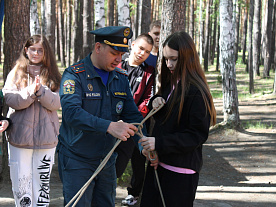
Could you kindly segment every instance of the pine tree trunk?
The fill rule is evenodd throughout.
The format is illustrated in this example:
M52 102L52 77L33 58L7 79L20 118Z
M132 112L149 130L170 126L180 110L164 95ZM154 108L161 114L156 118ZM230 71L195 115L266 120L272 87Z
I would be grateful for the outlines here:
M92 29L92 22L91 13L92 15L91 6L91 0L84 0L83 9L83 53L84 55L88 55L92 50L92 37L93 37L89 32L94 29Z
M46 35L46 18L45 14L46 16L45 11L45 0L41 0L41 31L43 35Z
M151 8L151 2L148 0L143 0L142 3L143 3L142 8L142 14L141 29L141 33L148 33L149 31L149 26L151 22L150 14Z
M113 26L114 24L114 0L108 0L108 12L107 25L109 26Z
M189 21L189 32L190 36L194 39L194 0L190 0L190 6Z
M207 71L208 71L208 62L209 56L208 58L209 52L209 44L210 28L210 9L212 2L212 0L209 0L205 3L207 3L206 18L205 17L206 23L205 36L204 55L204 70Z
M218 2L215 2L214 9L215 13L214 11L214 22L212 40L213 40L212 44L211 53L211 65L215 64L214 63L215 54L216 48L217 32L217 24L218 16L216 10L217 12Z
M203 43L202 45L203 41L203 22L202 18L203 20L202 13L202 1L204 0L200 0L199 15L199 54L200 64L202 64L203 54Z
M253 71L255 76L260 76L259 66L260 64L260 49L261 31L261 27L260 25L261 21L260 16L261 18L261 11L260 13L261 7L261 0L255 0L254 5L255 3L254 8L253 33Z
M243 44L242 48L243 52L242 59L244 64L246 64L246 53L247 47L246 49L247 41L247 30L248 14L247 7L245 7L244 10L244 15L243 30L244 28L243 33L243 42L242 40Z
M272 58L271 56L273 63L273 67L275 71L276 63L276 53L275 55L276 47L276 40L275 42L276 36L275 37L276 33L276 2L274 2L274 10L273 21L273 25L272 40L272 52L271 50Z
M249 93L253 94L254 92L254 87L253 70L253 52L252 35L253 26L254 8L254 0L250 0L250 4L249 19L248 37L248 57L247 66L249 74Z
M236 20L235 35L235 60L236 62L238 58L239 46L239 39L240 31L239 33L240 29L240 19L241 7L240 2L237 2L236 16Z
M264 37L264 43L263 41L264 49L264 64L263 77L269 77L269 74L271 66L271 43L272 25L272 14L273 4L273 0L268 0L267 6L266 17L266 21Z
M65 46L64 29L64 18L62 8L62 0L58 0L58 15L59 31L59 38L60 54L61 62L61 66L65 66L65 49L64 51Z
M220 65L222 77L223 87L223 104L224 122L229 125L234 127L239 125L240 123L238 105L238 95L236 83L236 75L234 57L234 48L235 40L232 22L233 3L232 0L221 0L220 3Z
M14 0L5 1L5 7L10 9L5 9L4 28L4 40L5 38L4 47L4 61L3 72L4 84L8 74L12 68L22 49L22 46L26 40L30 37L30 4L29 0L20 0L22 1ZM2 171L0 175L0 180L3 180L4 182L9 181L8 153L7 148L7 144L4 133L2 135L3 139L2 148ZM6 116L8 107L4 104L3 115Z
M218 25L218 33L217 37L218 35L217 40L217 60L216 67L216 71L219 71L220 55L220 47L219 43L220 35L220 25Z
M68 68L71 64L71 51L70 53L71 47L71 33L72 17L72 0L67 0L67 23L66 28L67 26L66 44L67 45L66 48L67 48L66 53L66 58L67 56L66 63Z
M55 53L55 31L56 15L55 11L56 7L56 1L54 0L48 0L44 2L46 3L45 4L46 20L46 38L47 38L52 49Z

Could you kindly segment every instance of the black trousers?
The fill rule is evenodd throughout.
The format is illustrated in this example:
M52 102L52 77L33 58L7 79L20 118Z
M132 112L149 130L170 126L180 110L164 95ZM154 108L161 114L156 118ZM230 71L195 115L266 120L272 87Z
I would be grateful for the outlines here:
M131 180L130 187L127 188L129 194L133 195L134 197L138 196L141 192L143 185L145 173L145 162L146 158L141 154L139 150L136 146L133 140L134 139L129 138L126 142L121 142L117 148L116 147L115 152L118 154L116 162L116 168L117 178L121 177L125 170L130 159L131 159L132 172L133 172Z
M195 198L196 190L198 185L199 175L198 173L194 174L183 174L177 173L167 170L160 166L158 166L157 170L166 207L192 207ZM140 207L161 207L163 206L160 194L155 175L154 168L148 165L142 194L141 203Z

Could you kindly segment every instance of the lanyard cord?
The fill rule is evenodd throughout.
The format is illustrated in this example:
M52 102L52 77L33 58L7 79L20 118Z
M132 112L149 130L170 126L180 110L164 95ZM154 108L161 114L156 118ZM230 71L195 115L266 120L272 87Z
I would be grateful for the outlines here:
M116 148L120 143L122 141L121 139L117 139L116 143L100 164L91 177L76 194L69 202L65 207L69 207L69 205L73 203L74 200L75 200L74 204L71 206L74 207L75 207L78 202L89 185L92 181L98 174L103 168L106 164L109 159ZM158 111L165 105L163 104L156 109L152 109L148 114L141 122L142 123L132 123L130 124L137 125L138 125L138 131L135 133L138 135L142 138L143 136L142 130L144 122ZM161 188L157 172L157 170L155 170L156 179L158 184L159 189L163 204L164 207L165 207L165 204ZM151 157L155 157L156 155L155 151L153 151L151 152ZM153 156L152 154L153 152L154 154Z

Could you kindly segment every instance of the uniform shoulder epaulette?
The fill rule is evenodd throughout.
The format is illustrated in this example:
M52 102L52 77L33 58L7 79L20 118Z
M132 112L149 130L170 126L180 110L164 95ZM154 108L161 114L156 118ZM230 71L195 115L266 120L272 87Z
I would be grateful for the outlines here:
M73 72L74 71L76 73L80 73L85 71L84 64L85 63L78 63L80 64L76 64L71 66Z
M128 74L126 70L124 69L122 69L117 67L116 66L115 71L124 75L128 76Z

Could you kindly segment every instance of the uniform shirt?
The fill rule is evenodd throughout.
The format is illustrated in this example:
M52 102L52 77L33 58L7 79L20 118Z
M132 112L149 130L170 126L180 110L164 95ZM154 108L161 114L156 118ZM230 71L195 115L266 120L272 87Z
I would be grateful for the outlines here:
M90 162L104 158L114 145L116 141L114 137L107 133L107 129L112 121L122 120L129 123L139 123L143 118L134 102L129 86L127 75L123 70L117 68L109 73L107 84L104 84L100 76L95 70L90 58L91 53L87 57L75 64L65 70L62 77L60 90L60 94L62 110L62 123L60 128L59 143L57 150L68 156L78 160ZM137 141L139 138L136 134L133 138Z

